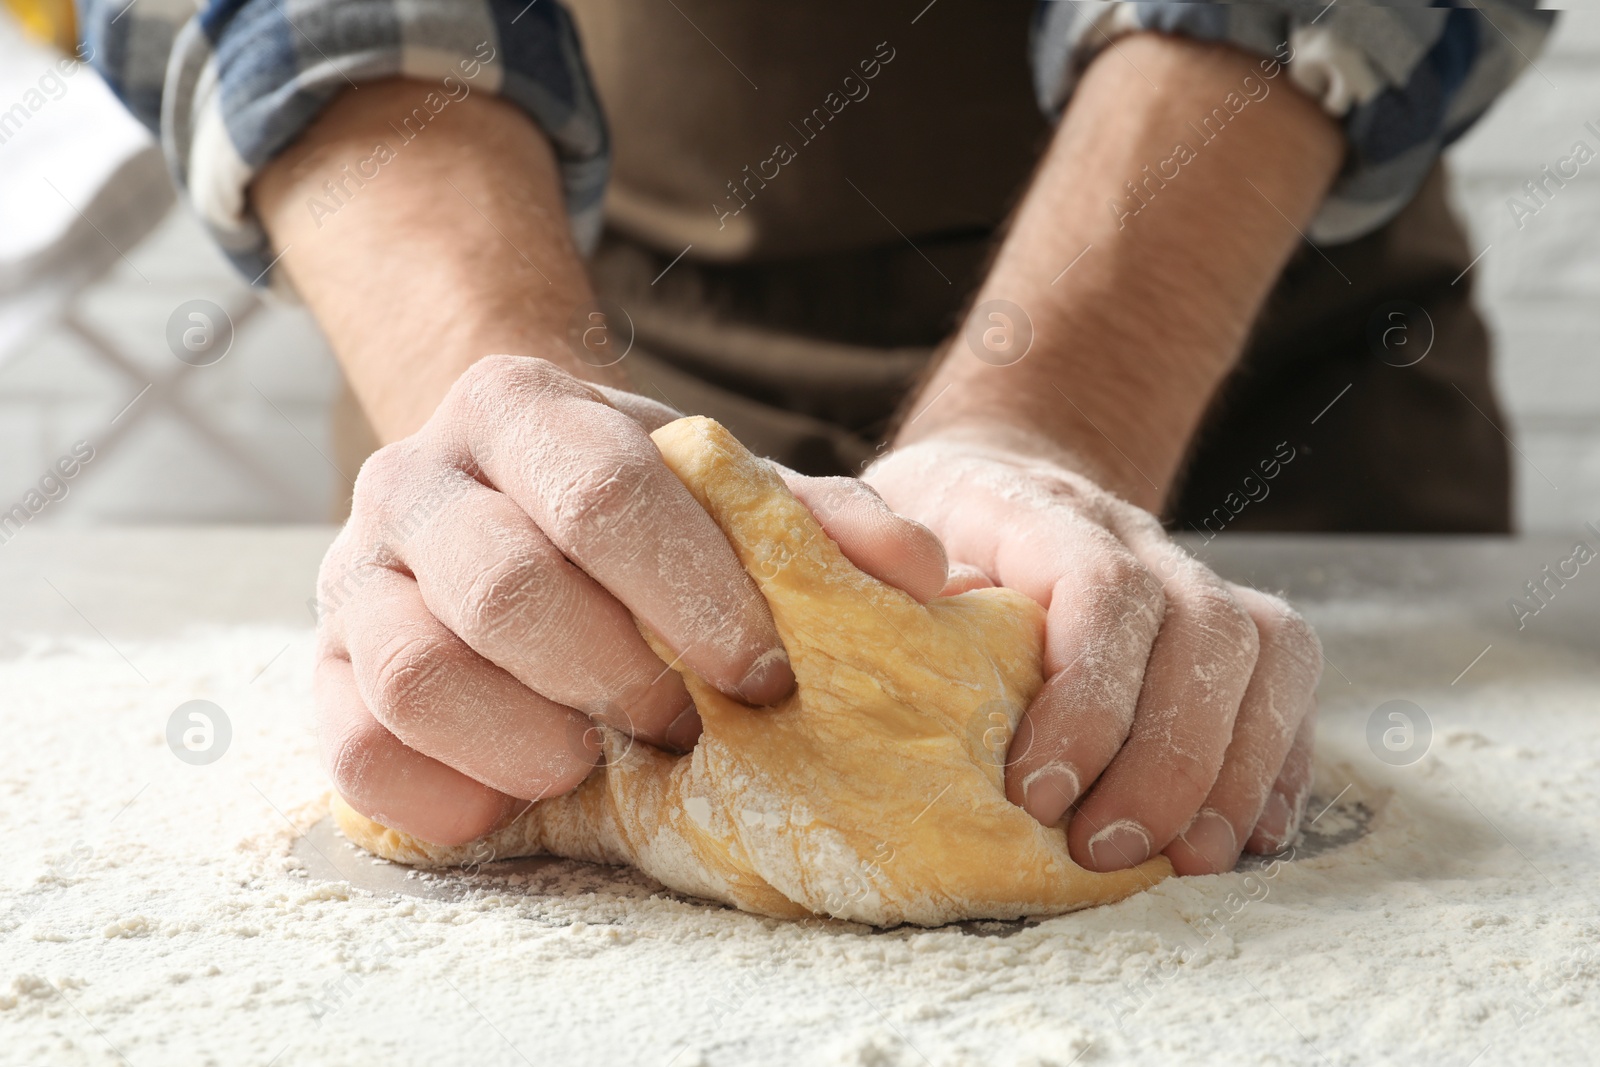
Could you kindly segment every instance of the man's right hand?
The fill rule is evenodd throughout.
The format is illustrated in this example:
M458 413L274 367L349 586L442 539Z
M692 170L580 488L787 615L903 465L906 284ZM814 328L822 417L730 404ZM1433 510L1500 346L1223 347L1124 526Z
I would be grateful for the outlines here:
M677 416L671 409L632 394L579 381L544 359L491 355L464 373L420 431L375 452L357 478L351 519L321 566L316 708L320 744L338 791L358 812L439 845L465 842L496 828L538 799L572 790L599 758L599 723L663 748L684 751L693 746L701 726L683 681L647 646L633 620L635 616L677 654L677 660L729 695L755 705L774 703L792 689L793 675L766 604L719 528L665 464L647 432ZM805 478L785 472L791 486L857 564L926 601L946 582L944 552L927 529L893 515L861 481Z
M584 779L598 758L600 722L662 747L685 751L699 735L699 719L679 674L665 668L633 624L635 615L717 688L753 704L768 704L786 694L794 681L767 607L722 534L660 458L645 429L589 385L538 359L494 355L468 369L419 433L378 450L364 465L356 482L351 519L323 562L316 694L320 738L338 790L353 807L375 819L438 843L460 843L490 830L531 800L568 791Z
M279 266L313 310L383 447L368 460L357 481L350 519L322 565L316 704L322 751L339 792L362 814L437 844L459 844L493 829L535 800L576 787L598 760L599 722L665 748L687 748L700 726L679 675L655 656L634 625L635 616L672 649L675 660L731 696L761 705L783 697L793 680L767 606L719 529L662 461L647 433L679 413L626 391L622 366L595 366L566 343L573 315L594 298L570 235L554 149L523 110L481 91L453 101L413 141L397 142L394 123L425 103L433 84L392 78L343 93L256 178L251 200L280 254ZM855 565L925 601L947 581L943 548L926 528L893 515L863 482L783 475ZM380 143L392 148L379 176L357 185L348 176ZM329 186L346 190L329 217Z

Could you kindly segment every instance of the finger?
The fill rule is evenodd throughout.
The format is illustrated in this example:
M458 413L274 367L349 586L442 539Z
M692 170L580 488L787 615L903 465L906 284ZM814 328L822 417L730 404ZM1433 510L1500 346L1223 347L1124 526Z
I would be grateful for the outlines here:
M903 590L923 604L940 595L946 584L948 567L944 547L928 527L894 513L872 488L858 479L843 477L809 477L778 467L789 489L814 515L825 532L856 567L887 584Z
M931 452L920 458L920 477L930 482L967 475L958 507L948 494L898 501L939 526L950 554L982 574L1043 604L1048 610L1044 656L1045 685L1021 720L1007 753L1006 795L1047 825L1056 823L1078 795L1112 759L1128 735L1139 698L1141 677L1163 613L1161 586L1101 521L1109 498L1086 484L1065 484L1019 497L1019 486L1026 483L957 458L946 462Z
M314 694L319 745L334 787L353 809L385 825L438 845L456 845L471 841L501 826L517 806L524 804L404 745L366 710L356 686L350 661L336 654L320 657L314 676Z
M1259 633L1261 652L1241 705L1217 780L1193 820L1165 851L1178 874L1210 874L1231 870L1264 809L1272 787L1281 772L1300 723L1307 711L1321 668L1320 646L1312 629L1281 600L1234 585L1233 592L1252 617Z
M972 565L958 562L950 562L948 566L948 577L945 585L938 595L943 596L954 596L973 589L993 587L995 583L980 569Z
M445 402L454 423L476 429L456 433L457 462L480 464L490 483L508 495L564 554L614 596L679 655L682 662L719 689L753 704L773 704L793 688L793 675L766 604L720 530L670 469L640 425L602 400L599 394L544 360L500 355L482 360L461 377Z
M406 745L501 792L528 800L568 792L583 780L599 758L599 735L583 715L529 690L508 673L480 657L429 612L413 579L392 570L380 569L342 613L343 634L361 701L374 718Z
M1215 783L1238 711L1258 655L1260 642L1252 619L1220 579L1168 542L1170 553L1145 560L1160 577L1166 567L1174 576L1164 584L1166 613L1150 654L1128 740L1084 800L1069 826L1069 846L1075 861L1091 870L1108 871L1132 866L1163 850L1190 821Z
M684 751L693 747L701 725L680 675L666 668L645 642L626 607L564 557L514 501L474 480L463 477L442 511L448 518L424 524L405 544L400 559L413 573L426 608L471 649L541 696L652 743Z
M1164 598L1160 587L1134 556L1103 528L1073 513L1044 512L1022 518L1019 538L1006 552L1031 551L1035 566L1059 576L1049 599L1044 654L1045 683L1020 722L1008 752L1007 795L1045 825L1054 825L1089 784L1095 781L1123 745L1134 722L1144 670L1163 615Z
M1105 537L1102 512L1114 500L1085 481L1040 487L1031 482L1032 471L997 466L990 460L944 449L916 446L880 461L868 470L864 480L876 490L881 483L886 503L899 513L938 531L948 557L978 571L995 583L1015 589L1048 608L1062 572L1059 567L1069 562L1077 538L1096 530ZM942 485L959 485L959 491L927 492L909 489Z
M1310 794L1313 778L1312 768L1315 734L1316 707L1313 697L1311 707L1301 722L1292 746L1260 817L1245 847L1246 851L1257 854L1273 854L1281 851L1294 839L1299 830Z

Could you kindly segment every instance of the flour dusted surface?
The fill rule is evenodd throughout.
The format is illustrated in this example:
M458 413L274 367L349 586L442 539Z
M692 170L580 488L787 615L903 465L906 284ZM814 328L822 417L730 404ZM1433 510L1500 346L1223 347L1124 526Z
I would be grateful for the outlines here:
M1124 902L1043 922L873 933L860 926L768 920L667 896L641 875L564 863L499 881L460 900L373 895L313 878L291 851L295 833L322 818L324 784L308 739L309 633L267 628L200 629L184 640L117 644L141 674L99 640L41 642L0 662L0 723L11 746L0 773L6 857L0 865L0 1063L34 1064L591 1063L689 1066L746 1063L1047 1065L1211 1061L1240 1063L1577 1062L1600 1041L1600 918L1595 810L1600 806L1600 670L1574 653L1500 643L1454 688L1448 677L1491 638L1413 626L1400 644L1376 632L1394 616L1335 602L1312 611L1335 663L1324 683L1319 795L1349 791L1325 819L1352 820L1357 802L1373 812L1370 836L1338 851L1249 873L1170 881ZM1433 718L1433 750L1416 766L1388 768L1373 758L1364 740L1368 713L1394 696L1417 701ZM232 747L215 765L187 766L166 748L169 713L194 697L216 701L232 720Z

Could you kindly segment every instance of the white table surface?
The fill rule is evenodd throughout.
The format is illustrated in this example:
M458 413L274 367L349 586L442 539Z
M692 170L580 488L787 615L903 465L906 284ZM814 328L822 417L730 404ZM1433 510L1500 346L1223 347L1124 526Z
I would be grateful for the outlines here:
M308 743L277 741L309 704L310 583L332 528L27 530L0 550L0 688L0 721L15 749L0 771L0 814L14 867L0 872L0 1033L0 1061L33 1063L320 1062L667 1063L1055 1064L1229 1059L1247 1063L1578 1062L1600 1043L1596 789L1600 768L1600 567L1586 567L1520 632L1507 603L1546 564L1570 556L1573 539L1223 538L1195 549L1229 578L1289 592L1324 636L1330 666L1321 685L1319 792L1376 813L1371 839L1296 864L1227 926L1226 951L1187 952L1181 927L1239 890L1241 874L1169 883L1130 901L1020 929L870 932L833 923L798 939L793 928L683 901L664 904L639 877L603 871L446 902L343 888L285 860L321 813ZM211 769L180 765L162 743L166 717L180 699L207 693L235 713L236 749ZM1364 740L1371 711L1394 697L1413 700L1432 715L1433 751L1408 768L1378 763ZM415 972L359 952L378 921L445 932L415 951L422 967L451 985L419 1007ZM193 865L201 916L141 876L155 862ZM333 1019L306 1013L336 980L356 985ZM211 929L217 902L234 898L249 935ZM61 781L70 748L98 781ZM704 993L753 972L745 1000ZM213 851L247 873L207 882ZM171 827L186 805L208 813L175 841ZM1163 953L1180 953L1180 966L1150 978ZM535 941L542 964L517 969ZM1340 953L1341 930L1361 951ZM762 982L784 992L768 1005Z

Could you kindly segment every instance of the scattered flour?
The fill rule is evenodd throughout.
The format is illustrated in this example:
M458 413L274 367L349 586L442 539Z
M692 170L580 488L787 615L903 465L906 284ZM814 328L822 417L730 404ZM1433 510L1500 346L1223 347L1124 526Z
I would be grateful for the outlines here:
M719 1067L724 1064L1021 1065L1194 1062L1335 1064L1581 1062L1600 1041L1600 840L1600 668L1567 651L1501 644L1455 688L1449 677L1489 639L1469 630L1410 629L1399 643L1365 609L1330 603L1312 613L1337 667L1324 680L1318 808L1347 789L1325 817L1336 830L1358 828L1354 804L1371 813L1370 836L1324 855L1220 877L1175 880L1122 903L1031 925L982 923L929 931L774 921L674 898L637 874L564 863L498 879L458 900L376 895L314 878L290 846L325 814L324 784L308 740L310 634L262 627L197 631L187 639L119 646L149 683L105 644L44 640L0 663L0 723L11 748L0 770L0 818L6 828L0 874L0 1062L23 1064L343 1064L457 1062ZM1432 752L1413 767L1386 767L1366 749L1366 716L1396 696L1424 706L1435 730ZM165 745L167 716L192 698L215 700L232 720L231 748L209 767L180 763Z

